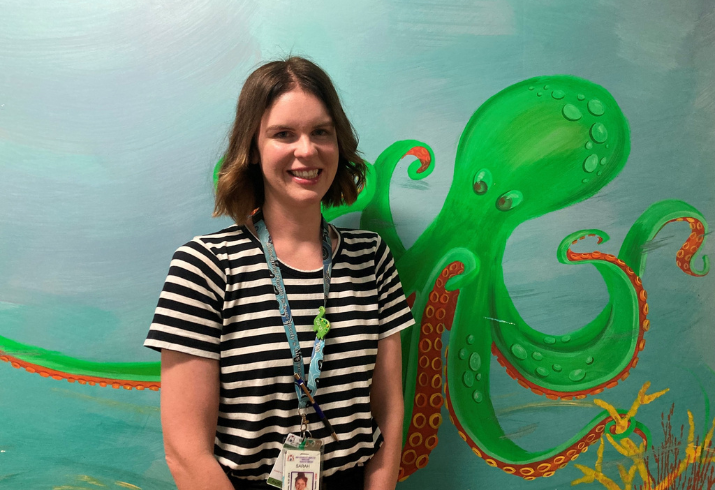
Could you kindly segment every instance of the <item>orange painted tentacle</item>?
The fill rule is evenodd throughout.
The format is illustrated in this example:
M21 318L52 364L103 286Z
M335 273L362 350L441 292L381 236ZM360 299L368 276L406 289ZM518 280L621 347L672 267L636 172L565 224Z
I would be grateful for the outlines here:
M102 387L110 386L115 389L123 388L129 390L134 389L141 390L148 389L157 392L160 388L160 382L137 381L71 374L51 369L35 364L24 361L12 356L0 353L0 361L9 362L15 368L23 368L30 373L36 373L43 377L49 377L58 380L64 379L71 383L77 382L80 384L98 385Z
M668 223L680 221L685 221L689 223L691 229L691 233L676 255L676 265L684 272L689 275L698 277L702 275L692 271L690 265L692 258L700 247L703 241L705 232L702 222L694 218L681 218L670 220Z
M425 171L429 166L431 162L431 156L428 150L421 146L415 146L407 152L404 156L408 156L409 155L414 156L420 160L421 165L417 172L417 173L421 173Z
M450 329L453 322L459 291L447 291L444 286L450 278L463 272L464 266L459 262L453 262L443 269L435 283L423 312L420 325L419 354L416 389L413 403L412 418L409 427L405 446L402 451L399 480L403 481L417 470L425 467L429 460L429 455L438 443L437 433L442 421L441 408L444 403L442 392L443 379L442 374L442 335L446 329Z

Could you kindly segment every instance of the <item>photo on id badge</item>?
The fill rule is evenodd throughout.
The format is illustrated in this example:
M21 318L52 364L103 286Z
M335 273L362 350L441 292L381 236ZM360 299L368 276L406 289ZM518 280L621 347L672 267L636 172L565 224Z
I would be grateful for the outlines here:
M296 471L292 471L290 477L291 484L290 487L291 490L314 490L313 482L314 478L314 473L310 472Z

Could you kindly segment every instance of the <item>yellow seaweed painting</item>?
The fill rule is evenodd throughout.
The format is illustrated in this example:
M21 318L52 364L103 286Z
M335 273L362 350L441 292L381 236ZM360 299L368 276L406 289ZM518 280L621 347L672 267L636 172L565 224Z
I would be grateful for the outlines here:
M640 406L648 404L669 390L665 390L649 395L645 395L650 383L645 383L639 392L638 397L627 414L623 415L619 414L614 407L602 400L593 400L598 405L610 412L614 420L613 435L606 432L600 439L596 462L593 468L578 464L574 465L584 473L583 477L573 481L571 485L598 482L609 490L712 490L715 486L715 447L711 444L715 430L715 419L701 443L700 437L695 435L695 424L693 414L688 409L688 433L684 436L685 425L681 425L679 433L675 432L672 425L672 418L675 408L673 404L669 412L661 415L661 424L664 436L663 442L657 447L647 448L645 440L636 443L628 436L623 437L629 428L632 419ZM617 463L619 483L612 477L605 474L603 469L604 453L607 447L606 442L621 455L631 461L630 467Z

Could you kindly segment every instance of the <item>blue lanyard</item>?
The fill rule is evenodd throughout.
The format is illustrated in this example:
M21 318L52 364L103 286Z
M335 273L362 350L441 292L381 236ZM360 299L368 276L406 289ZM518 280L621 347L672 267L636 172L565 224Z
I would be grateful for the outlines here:
M293 359L294 374L299 375L301 379L305 379L305 373L302 353L286 292L272 240L263 219L262 212L258 211L253 219L255 228L264 251L279 309ZM321 216L322 232L323 278L324 300L314 321L313 329L316 333L306 384L308 389L314 398L322 367L323 353L325 342L324 337L330 327L329 322L323 318L327 304L330 284L332 263L332 248L328 224ZM299 402L299 408L304 408L308 406L309 400L297 383L295 387Z

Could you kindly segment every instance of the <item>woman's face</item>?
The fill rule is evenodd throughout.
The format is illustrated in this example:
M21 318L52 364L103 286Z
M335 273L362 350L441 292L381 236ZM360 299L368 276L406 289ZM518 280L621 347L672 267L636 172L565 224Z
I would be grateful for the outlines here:
M288 210L317 206L330 187L337 172L339 156L339 149L333 121L320 99L296 87L277 98L262 117L257 137L257 144L264 183L266 205L283 207Z

